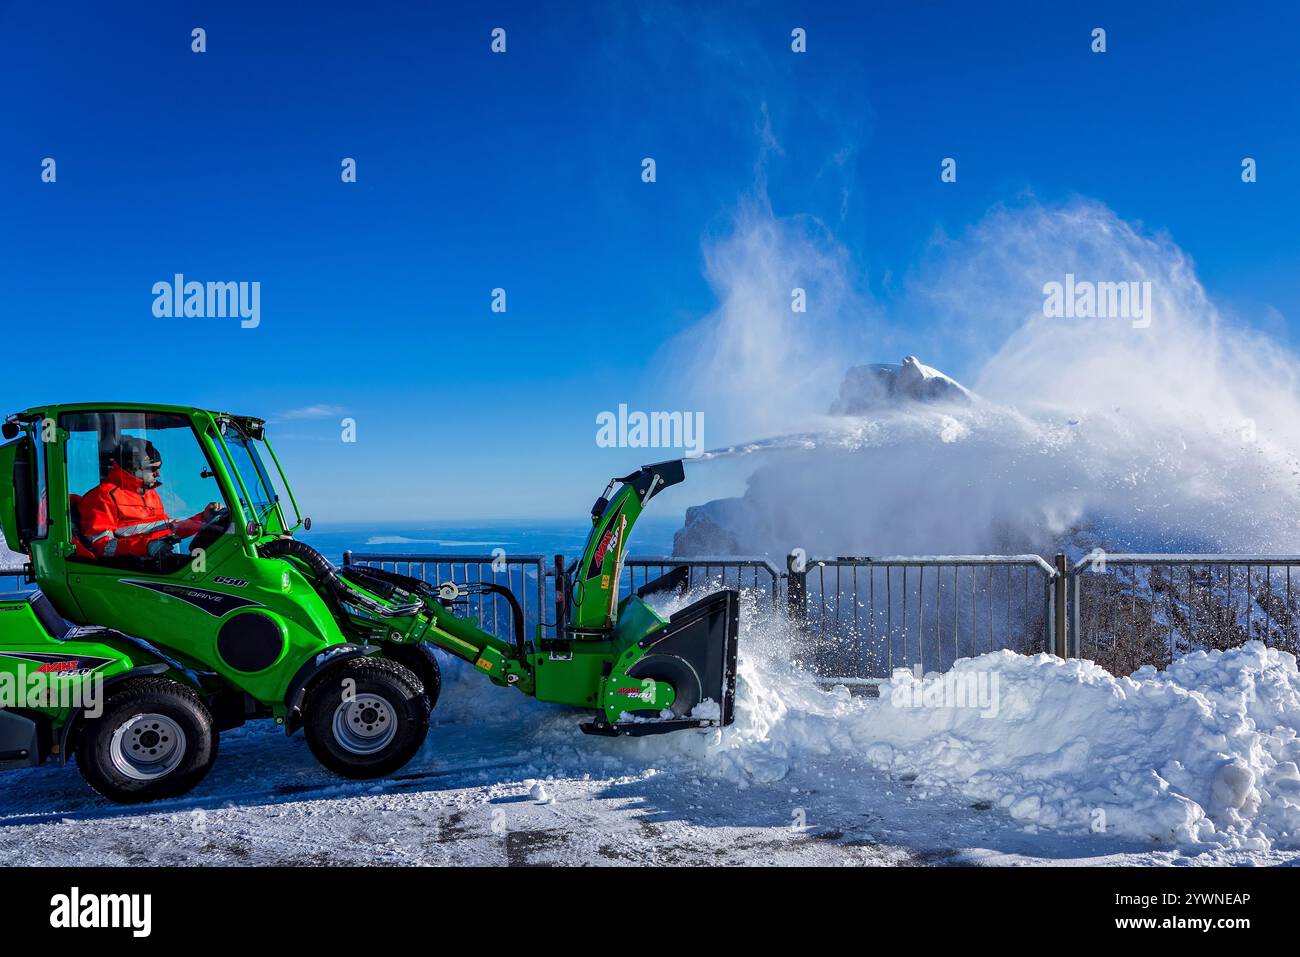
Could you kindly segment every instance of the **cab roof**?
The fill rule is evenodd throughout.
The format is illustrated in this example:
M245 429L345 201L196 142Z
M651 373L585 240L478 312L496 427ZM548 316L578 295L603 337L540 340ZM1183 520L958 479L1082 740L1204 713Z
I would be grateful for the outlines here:
M265 425L265 420L261 418L187 406L152 403L124 402L91 402L54 405L36 406L15 414L14 418L25 421L49 417L54 417L63 412L149 412L178 414L186 416L201 415L209 415L215 418L227 418L258 427Z

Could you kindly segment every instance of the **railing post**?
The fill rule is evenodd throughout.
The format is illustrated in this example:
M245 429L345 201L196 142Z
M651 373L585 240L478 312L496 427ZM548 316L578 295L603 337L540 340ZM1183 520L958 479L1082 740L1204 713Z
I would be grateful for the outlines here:
M1077 569L1071 569L1070 576L1069 602L1070 608L1070 633L1071 657L1082 658L1082 641L1080 603L1080 575Z
M801 627L807 620L806 554L802 548L795 548L787 556L787 612L790 620Z
M567 599L567 587L563 554L555 554L554 559L555 597L555 638L560 639L564 638L565 611Z
M1066 555L1057 553L1054 562L1056 574L1053 584L1053 616L1055 653L1058 657L1065 658L1069 657L1069 649L1067 639L1067 585L1069 572Z
M546 561L542 558L538 558L535 564L537 579L537 622L534 637L539 643L544 635L546 587L548 575ZM522 562L519 566L520 572L521 592L526 588L526 567ZM507 581L509 578L509 567L507 563Z

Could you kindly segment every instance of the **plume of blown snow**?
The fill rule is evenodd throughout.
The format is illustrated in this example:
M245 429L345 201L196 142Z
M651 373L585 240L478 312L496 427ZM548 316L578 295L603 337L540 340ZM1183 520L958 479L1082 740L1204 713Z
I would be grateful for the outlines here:
M853 282L847 254L816 217L777 217L763 199L742 203L725 235L706 241L703 251L705 275L717 298L717 307L667 346L659 364L681 392L709 413L711 434L745 435L801 427L812 415L823 413L833 399L848 356L864 347L863 320L868 308ZM807 312L792 309L795 289L803 290Z
M1185 253L1167 236L1146 234L1098 203L997 211L963 238L940 246L941 265L925 274L911 307L930 311L949 340L964 340L975 361L961 378L978 396L969 406L911 405L846 419L794 443L770 443L745 497L746 528L735 530L750 549L780 555L794 545L831 554L1050 551L1079 538L1113 549L1293 552L1300 537L1300 405L1293 354L1251 327L1225 319L1206 293ZM1151 283L1150 325L1119 318L1053 319L1044 314L1044 284L1064 281L1068 273L1080 281ZM783 252L783 233L775 230L754 260L743 245L714 262L714 284L729 291L717 316L720 328L740 324L741 304L766 295L748 283ZM814 334L797 343L754 348L791 351L806 373L894 356L846 354L839 335L849 318L841 315L824 342ZM739 395L770 390L781 359L768 352L754 370L741 363L708 381ZM851 289L850 279L830 274L827 286ZM827 269L844 268L844 256L825 257Z

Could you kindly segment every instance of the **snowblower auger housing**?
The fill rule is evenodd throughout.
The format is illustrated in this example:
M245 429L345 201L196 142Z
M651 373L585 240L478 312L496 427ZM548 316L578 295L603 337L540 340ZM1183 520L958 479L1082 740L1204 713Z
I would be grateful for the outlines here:
M308 528L259 419L189 407L134 403L84 403L33 408L6 418L0 448L0 526L9 549L29 556L29 575L41 592L0 596L0 675L13 687L44 689L45 697L16 706L0 701L0 771L75 755L89 784L116 801L137 801L177 795L198 784L216 757L218 732L257 718L273 719L291 734L301 728L320 763L346 777L378 777L402 767L422 746L440 682L435 647L469 662L492 682L539 698L594 711L586 730L604 734L641 733L731 723L738 617L736 592L720 591L664 619L643 601L648 589L617 602L627 534L650 498L685 478L681 461L658 463L611 482L592 513L592 529L570 585L554 638L528 640L518 602L506 588L483 583L513 605L513 633L505 639L456 614L463 585L428 582L363 566L336 567L293 533Z

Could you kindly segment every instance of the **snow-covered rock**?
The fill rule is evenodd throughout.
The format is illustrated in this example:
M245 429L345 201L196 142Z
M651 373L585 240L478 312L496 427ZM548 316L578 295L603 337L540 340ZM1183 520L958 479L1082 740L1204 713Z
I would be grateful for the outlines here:
M674 534L674 555L730 555L745 554L748 545L738 537L735 530L748 527L751 522L744 499L718 499L700 506L687 507L683 528Z
M838 397L830 409L831 415L855 415L868 414L883 407L895 407L909 402L967 404L973 397L965 387L938 370L924 364L914 356L906 356L901 365L885 364L872 364L851 367L846 373Z

